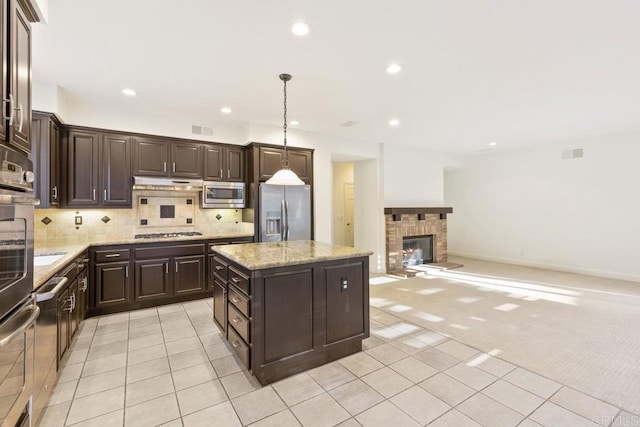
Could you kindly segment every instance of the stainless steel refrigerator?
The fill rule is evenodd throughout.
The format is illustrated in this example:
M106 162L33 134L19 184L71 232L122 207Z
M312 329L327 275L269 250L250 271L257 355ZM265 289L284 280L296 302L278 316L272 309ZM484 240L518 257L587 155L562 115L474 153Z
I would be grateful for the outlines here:
M311 239L311 190L309 185L299 186L288 186L272 185L261 183L259 193L260 227L259 237L261 242L266 242L290 240L306 240Z

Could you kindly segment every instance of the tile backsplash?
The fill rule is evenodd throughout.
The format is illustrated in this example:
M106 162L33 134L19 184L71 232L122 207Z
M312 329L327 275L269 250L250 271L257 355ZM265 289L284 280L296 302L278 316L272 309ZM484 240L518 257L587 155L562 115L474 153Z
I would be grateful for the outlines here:
M90 241L98 241L105 242L132 238L136 234L195 231L205 234L219 233L252 232L254 224L243 222L242 209L200 209L199 193L181 192L134 191L132 209L35 209L35 242L37 246L60 246ZM76 225L77 217L81 217L82 225ZM146 225L141 224L146 219Z

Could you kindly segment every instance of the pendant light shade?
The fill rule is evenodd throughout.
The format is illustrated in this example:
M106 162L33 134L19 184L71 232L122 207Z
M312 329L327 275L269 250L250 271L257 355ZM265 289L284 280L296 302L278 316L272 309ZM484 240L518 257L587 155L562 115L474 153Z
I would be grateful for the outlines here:
M284 149L283 158L281 164L282 168L273 175L270 179L266 181L266 184L275 185L284 185L288 186L293 185L304 185L304 183L289 167L289 162L287 148L287 81L291 80L292 76L288 74L280 74L279 77L284 83L284 123L283 127L284 133Z

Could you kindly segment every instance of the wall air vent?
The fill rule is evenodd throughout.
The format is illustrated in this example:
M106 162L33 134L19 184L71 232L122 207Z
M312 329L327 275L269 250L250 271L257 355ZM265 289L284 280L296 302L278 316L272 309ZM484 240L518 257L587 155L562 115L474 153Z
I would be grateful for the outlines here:
M562 153L562 159L565 160L571 159L580 158L584 157L584 151L581 147L577 149L563 150Z
M358 122L350 120L341 124L340 126L345 127L350 127L354 126L358 124Z
M213 129L214 128L205 126L197 125L192 125L192 134L196 135L213 136Z

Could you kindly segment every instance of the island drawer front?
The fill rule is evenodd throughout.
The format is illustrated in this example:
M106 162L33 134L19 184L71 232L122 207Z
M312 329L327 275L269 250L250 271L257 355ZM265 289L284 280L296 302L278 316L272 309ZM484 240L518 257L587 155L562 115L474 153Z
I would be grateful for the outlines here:
M219 258L214 256L213 261L214 273L215 273L226 281L228 277L228 265Z
M250 322L233 304L229 304L228 309L228 320L229 322L240 336L243 338L246 343L250 343Z
M98 263L113 262L122 261L126 261L130 259L130 249L114 249L112 250L95 250L95 262Z
M228 290L229 296L229 300L236 308L238 310L242 313L247 317L250 317L250 299L242 295L242 293L237 291L233 286L229 286Z
M234 350L245 366L245 367L250 368L250 349L236 332L232 326L228 330L228 340Z
M250 296L249 278L245 275L239 272L232 267L229 267L229 279L230 283L237 287L241 291Z

